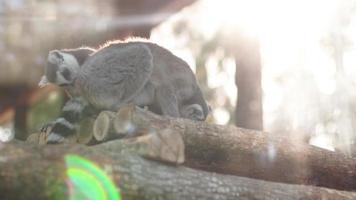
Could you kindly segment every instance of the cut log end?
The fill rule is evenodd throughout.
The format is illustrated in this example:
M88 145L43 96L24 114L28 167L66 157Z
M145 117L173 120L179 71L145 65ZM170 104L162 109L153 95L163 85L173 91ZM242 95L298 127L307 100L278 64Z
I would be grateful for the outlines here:
M96 119L93 126L93 134L96 140L100 141L104 141L105 139L109 138L111 123L113 117L111 113L104 111L100 113Z
M150 159L157 160L169 163L176 164L181 164L185 161L184 152L184 143L181 135L177 132L167 129L162 130L158 130L154 132L144 135L135 139L135 143L139 146L137 146L137 152L142 156Z
M136 131L137 127L132 122L132 116L135 110L135 106L133 105L129 105L124 107L123 107L118 111L116 116L113 120L113 127L116 133L119 134L129 134L135 131Z
M92 144L96 144L98 140L95 139L92 133L95 120L94 118L90 117L91 118L86 118L81 121L80 124L78 131L77 136L78 143L91 145Z

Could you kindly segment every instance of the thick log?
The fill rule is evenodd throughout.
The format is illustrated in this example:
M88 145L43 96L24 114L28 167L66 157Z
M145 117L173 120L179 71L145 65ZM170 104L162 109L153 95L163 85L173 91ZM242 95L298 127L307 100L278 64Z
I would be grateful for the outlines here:
M120 116L115 120L128 122L135 127L149 127L155 130L165 129L167 128L182 133L185 147L186 166L220 173L236 175L272 181L299 184L307 184L346 190L356 190L356 158L348 158L340 154L305 144L297 144L287 138L274 138L268 133L243 129L232 126L223 126L202 122L195 122L190 120L169 118L156 115L138 108L133 108L129 113L126 109L123 113L115 114Z
M119 140L117 140L90 147L78 145L32 146L23 143L1 144L0 175L0 199L68 199L74 195L81 197L86 197L96 195L106 195L112 197L117 197L119 187L122 198L126 200L135 199L208 199L214 200L237 199L356 199L356 194L354 193L310 186L295 185L276 183L213 173L196 170L181 166L169 165L144 159L136 154L132 145ZM113 181L106 181L101 184L95 181L105 180L106 175ZM88 182L79 182L82 180L91 180Z
M95 119L94 117L89 117L80 121L79 127L77 133L77 142L81 144L86 144L90 145L92 144L96 144L97 142L94 137L92 133L93 132Z
M114 124L113 120L115 119L116 114L112 112L106 111L104 111L100 113L94 123L93 128L93 135L96 140L101 141L105 141L110 139L110 135L117 135L113 133L115 133Z
M93 135L96 140L101 142L106 141L111 139L135 136L144 134L149 132L150 126L149 124L135 124L135 125L131 122L134 105L132 105L121 108L119 112L115 113L110 111L102 111L97 117L94 122L93 129Z

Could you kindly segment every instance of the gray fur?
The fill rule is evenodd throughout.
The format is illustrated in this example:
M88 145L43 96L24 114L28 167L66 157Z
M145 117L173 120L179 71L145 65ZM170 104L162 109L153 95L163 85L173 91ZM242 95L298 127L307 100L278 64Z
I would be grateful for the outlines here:
M66 85L66 89L72 91L70 93L83 96L96 108L103 109L116 110L125 104L132 103L139 106L147 106L158 113L174 117L182 117L197 120L204 120L209 112L207 105L193 73L187 63L177 57L167 50L153 43L145 41L128 41L130 42L115 41L107 44L93 53L89 52L90 54L80 67L78 72L71 71L74 76L74 80L72 85ZM50 64L46 67L53 67L53 71L59 70L61 67L56 68L52 66L60 61L53 62L49 60ZM71 53L67 51L59 51L64 54ZM75 57L75 49L71 54ZM69 69L76 69L76 67L69 67Z
M76 86L80 89L81 93L94 107L102 109L117 110L122 106L132 101L134 97L140 93L151 75L153 67L152 60L152 56L149 49L144 45L131 45L124 48L117 48L109 46L100 50L87 59L87 61L83 64L75 82Z
M205 118L204 114L203 109L201 106L201 105L196 104L193 104L189 105L185 105L181 107L180 112L182 118L185 118L193 120L204 120Z

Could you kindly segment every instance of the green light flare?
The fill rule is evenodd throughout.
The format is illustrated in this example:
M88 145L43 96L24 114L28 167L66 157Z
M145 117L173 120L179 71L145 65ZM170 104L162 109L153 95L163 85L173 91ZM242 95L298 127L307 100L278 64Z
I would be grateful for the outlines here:
M65 155L65 161L67 165L67 174L69 181L70 200L88 199L91 200L121 200L120 191L106 174L106 173L93 163L88 160L76 155Z

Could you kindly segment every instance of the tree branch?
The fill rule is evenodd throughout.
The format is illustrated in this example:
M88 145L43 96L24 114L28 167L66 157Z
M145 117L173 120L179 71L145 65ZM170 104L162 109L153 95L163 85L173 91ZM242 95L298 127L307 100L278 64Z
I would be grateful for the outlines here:
M224 175L196 170L180 166L168 165L153 161L146 160L135 154L134 148L123 140L116 140L90 147L76 145L32 146L27 145L23 143L1 144L0 177L0 199L67 199L69 194L75 193L79 185L68 174L68 170L71 166L65 163L65 156L76 154L91 161L106 171L112 179L115 185L119 187L123 198L128 200L133 199L210 199L214 200L235 199L332 199L356 199L356 193L345 192L310 186L292 185L255 180L247 178ZM84 193L93 194L88 189Z
M288 138L273 138L271 134L239 128L232 126L223 126L202 122L196 122L188 120L164 117L136 108L138 109L124 109L116 114L116 119L112 121L113 127L117 127L113 133L101 133L98 135L113 134L126 132L122 128L124 123L132 125L137 128L138 132L143 129L149 128L155 130L168 129L173 130L182 134L185 146L186 166L220 173L237 175L272 181L300 184L307 184L327 187L346 190L356 190L356 158L348 158L343 155L306 144L296 144Z
M184 165L194 168L218 173L242 176L270 181L298 184L303 184L320 186L345 190L356 190L356 158L348 158L342 155L305 144L297 144L287 138L275 138L271 135L267 133L238 128L233 126L223 126L202 122L196 122L184 119L179 119L159 116L141 109L133 107L122 108L118 113L105 111L100 114L93 124L94 130L94 135L89 134L90 141L94 138L100 141L105 141L106 139L130 136L134 134L144 134L149 132L167 129L182 134L185 148L185 161Z

